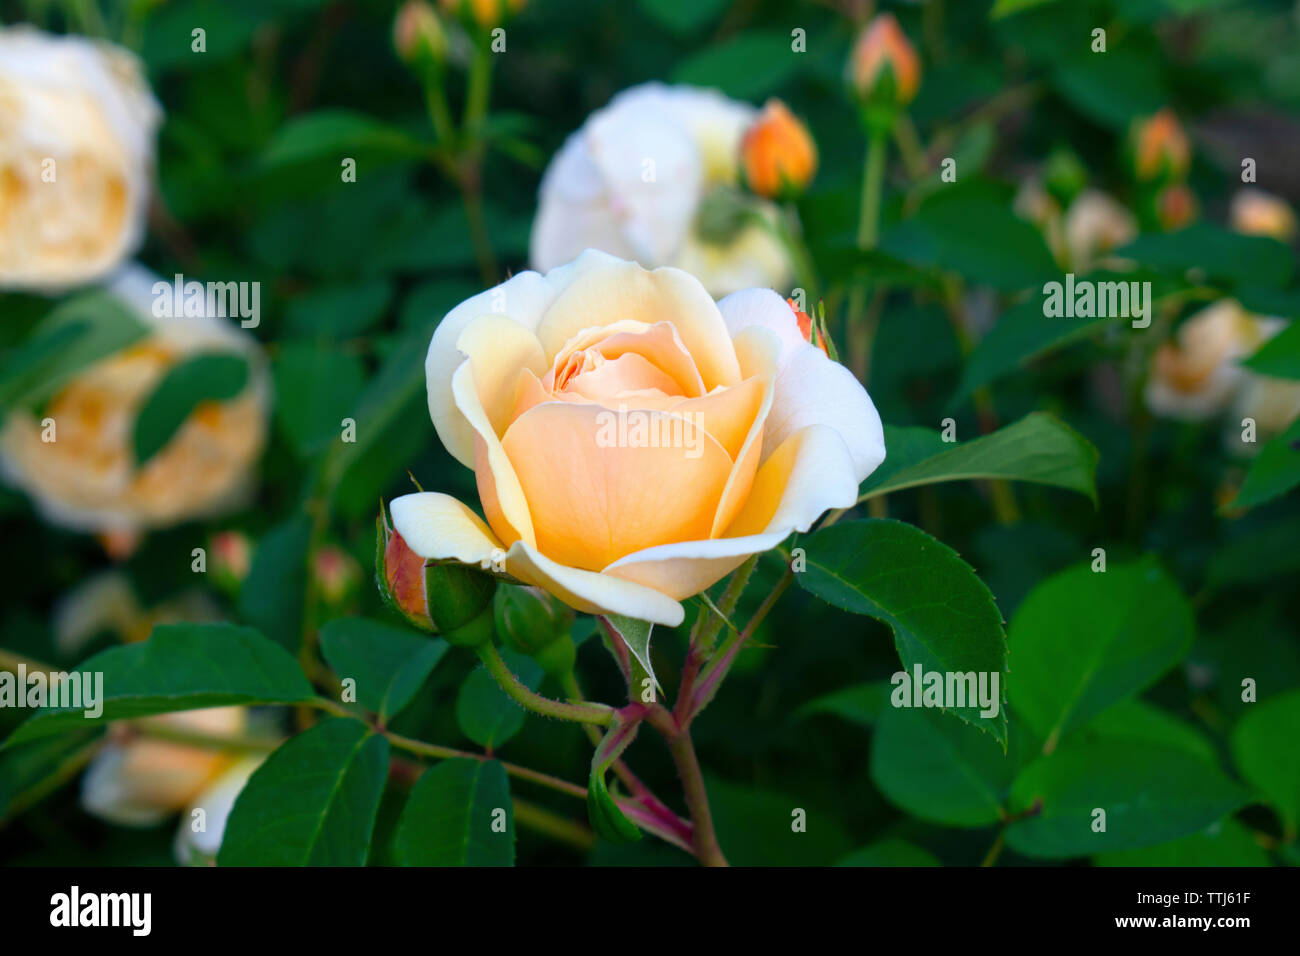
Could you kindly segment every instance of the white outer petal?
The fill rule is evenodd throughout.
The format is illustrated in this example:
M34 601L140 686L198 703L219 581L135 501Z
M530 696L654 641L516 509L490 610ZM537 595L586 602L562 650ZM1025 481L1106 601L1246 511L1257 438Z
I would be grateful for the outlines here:
M724 298L718 306L733 338L748 326L759 325L774 331L783 342L775 398L767 426L765 456L792 435L812 424L826 424L840 434L850 452L859 484L886 458L882 423L869 395L849 370L803 340L791 308L779 295L769 290L747 290Z

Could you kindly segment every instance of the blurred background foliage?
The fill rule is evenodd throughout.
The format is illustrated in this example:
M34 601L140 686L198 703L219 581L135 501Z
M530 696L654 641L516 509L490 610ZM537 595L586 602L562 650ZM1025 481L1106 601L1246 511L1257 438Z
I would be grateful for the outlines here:
M503 270L522 271L542 166L587 115L624 87L656 79L711 86L756 104L776 94L809 124L821 154L820 173L798 206L837 338L845 293L856 285L885 296L865 381L886 425L936 428L951 415L962 440L1038 409L1056 413L1099 449L1098 502L1043 485L1015 485L1014 513L997 515L986 483L952 483L891 494L888 511L935 534L977 568L1009 624L1011 754L950 717L889 709L886 697L898 660L888 628L819 603L796 587L770 617L695 733L724 850L738 864L1059 862L1260 864L1297 863L1295 733L1300 667L1300 505L1292 493L1240 510L1222 508L1250 464L1226 455L1217 427L1165 421L1124 403L1121 369L1144 344L1125 322L1068 334L1030 308L1029 332L976 342L1015 318L1016 295L1061 274L1041 234L1012 211L1015 192L1058 154L1075 156L1089 184L1137 206L1124 146L1130 124L1168 106L1182 119L1194 146L1189 181L1205 223L1225 223L1244 155L1257 158L1260 184L1295 203L1300 193L1300 10L1285 0L945 0L888 4L921 54L924 80L910 112L918 150L910 165L895 151L887 171L881 247L870 255L854 251L863 134L844 88L845 59L868 5L757 0L533 0L508 27L508 52L497 57L484 174L488 234ZM393 3L376 0L171 0L137 5L138 48L166 114L157 163L161 201L139 258L159 272L261 281L263 322L256 332L270 356L277 399L256 502L231 519L154 532L122 566L145 609L193 589L190 549L218 529L245 532L258 546L243 588L209 593L217 614L297 638L308 574L305 484L324 465L340 478L327 538L371 578L377 501L409 490L408 470L424 487L476 501L473 477L442 450L426 414L422 357L435 324L450 307L482 288L460 197L417 152L432 140L420 87L392 51ZM1077 727L1069 779L1048 782L1090 807L1141 790L1155 818L1193 820L1156 846L1099 853L1063 842L1056 820L1004 821L1032 804L1016 774L1044 748L1043 727L1015 685L1057 665L1040 643L1095 636L1114 626L1138 652ZM88 740L79 733L48 753L0 756L3 859L9 863L162 863L171 860L171 826L141 832L100 823L79 810L70 759ZM0 490L1 646L61 666L73 664L52 645L52 613L60 598L110 563L96 541L42 524L23 495ZM1208 283L1268 315L1300 316L1294 251L1212 244L1218 233L1162 244L1139 264L1159 293ZM404 734L471 748L470 655L449 654L391 726ZM581 781L591 752L580 728L518 715L494 739L504 758ZM624 846L566 842L517 826L519 863L689 863L684 853L650 839ZM1122 593L1053 576L1086 563L1100 546L1118 580L1163 566L1161 596L1134 584L1134 613L1115 624ZM579 666L589 698L617 701L623 693L588 618L578 618ZM0 345L19 343L47 306L37 297L6 295ZM674 793L673 770L660 744L644 734L627 756L646 780ZM307 613L380 617L379 596L366 583ZM405 793L396 779L382 801L372 861L384 863ZM655 670L673 687L685 634L659 634ZM762 598L784 569L768 555L738 617ZM528 789L526 799L581 822L581 808L567 797ZM358 182L341 186L336 159L343 141L358 163ZM54 3L36 4L52 27L84 28ZM339 451L337 421L356 416L360 443ZM1191 803L1222 783L1211 826ZM1143 756L1147 742L1179 755L1154 768ZM338 128L304 121L322 110L348 112ZM1262 704L1242 704L1241 678L1257 679ZM957 158L958 183L940 182L939 159ZM190 54L192 26L206 27L207 54ZM1245 770L1242 753L1262 747L1265 770ZM1106 28L1108 52L1090 52L1091 30ZM1273 719L1245 723L1251 706L1276 707ZM794 807L808 811L807 833L790 832ZM807 53L790 53L792 29L806 30ZM970 321L949 314L954 283ZM7 22L21 19L21 4L0 0ZM77 659L117 640L102 634ZM1255 795L1229 791L1228 773Z

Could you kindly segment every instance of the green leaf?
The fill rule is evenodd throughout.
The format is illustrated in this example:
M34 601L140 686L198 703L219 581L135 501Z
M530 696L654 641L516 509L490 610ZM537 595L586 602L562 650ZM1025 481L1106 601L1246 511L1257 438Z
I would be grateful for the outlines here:
M34 407L53 396L77 374L100 360L118 352L149 334L148 326L115 296L99 291L76 296L55 307L37 326L30 337L0 370L0 407Z
M355 679L357 701L386 721L406 706L450 647L444 640L422 636L411 631L356 617L330 620L321 628L320 643L323 655L339 677Z
M889 453L884 464L864 482L860 489L864 498L912 487L946 481L1000 478L1051 485L1078 492L1096 501L1095 480L1098 452L1089 442L1058 419L1046 413L1036 412L991 434L957 444L943 442L939 432L921 428L886 428L885 443Z
M147 641L107 649L79 665L77 673L94 674L102 672L103 711L100 719L106 721L218 706L300 702L313 698L313 691L293 657L253 629L224 623L158 625ZM51 734L86 728L85 708L46 708L37 712L13 732L5 746Z
M879 249L915 265L930 266L957 274L977 284L1008 291L1037 287L1060 273L1038 230L1012 212L1010 199L979 184L972 186L951 186L932 195L922 203L915 216L889 227L881 238ZM971 223L979 223L979 229L971 229Z
M710 22L718 18L728 5L728 0L694 0L690 3L683 3L678 0L639 0L639 6L645 14L674 33L687 34L704 29Z
M217 862L223 866L362 866L366 863L378 807L388 774L389 742L353 718L328 718L283 744L255 771L240 794L230 814Z
M361 152L399 157L419 156L427 148L401 130L393 128L363 114L346 110L322 110L288 120L280 129L263 156L263 162L269 167L313 161L330 161L337 167L344 157L355 157Z
M238 609L241 616L288 650L296 652L300 644L310 535L310 520L305 516L296 516L270 529L258 543L247 578L242 583L238 600Z
M807 557L807 570L795 576L802 587L836 607L875 618L891 627L905 671L919 664L925 672L997 673L1003 697L1006 684L1006 638L993 596L970 568L954 551L913 526L896 521L873 519L865 521L844 522L822 529L801 541ZM1007 730L1005 709L1000 707L996 718L980 717L978 704L950 709L962 719L992 734L1005 747Z
M1223 510L1255 507L1288 492L1300 484L1300 419L1296 419L1284 433L1271 439L1261 447L1258 455L1251 464L1237 495Z
M854 685L822 695L800 706L793 714L794 719L801 719L817 714L832 714L852 723L866 727L874 726L887 706L890 689L890 683L882 680Z
M1158 52L1146 44L1116 41L1115 46L1104 53L1094 53L1089 47L1091 40L1090 36L1081 39L1076 54L1057 65L1052 82L1061 95L1087 117L1118 132L1123 131L1136 119L1152 115L1168 103L1169 94Z
M372 278L326 285L293 300L287 307L287 325L291 334L309 336L326 335L337 338L355 336L365 332L381 320L393 297L393 284L384 278Z
M493 760L452 759L444 761L424 772L413 788L401 816L394 842L396 858L406 866L512 866L515 858L515 838L508 781L504 766Z
M1233 731L1231 742L1234 761L1243 778L1261 792L1283 821L1289 838L1294 838L1300 827L1300 690L1291 690L1250 706Z
M1057 0L996 0L990 12L990 19L997 19L1015 14L1027 9L1055 2Z
M1118 258L1131 259L1143 265L1180 274L1196 269L1210 279L1220 279L1228 282L1286 286L1294 272L1294 255L1286 245L1272 238L1240 234L1206 222L1198 222L1178 232L1142 235L1113 253Z
M45 737L12 747L0 748L0 824L26 807L47 795L54 789L73 780L83 763L77 759L79 754L84 758L84 749L96 746L99 730L86 728Z
M1139 693L1186 655L1193 638L1193 617L1185 597L1153 558L1147 557L1128 564L1111 564L1107 571L1094 573L1089 562L1056 574L1035 588L1023 601L1010 624L1009 639L1015 679L1009 692L1016 712L1051 748L1062 733L1084 724L1116 702Z
M992 738L969 725L926 709L890 706L883 711L871 748L871 778L876 787L893 803L919 819L947 825L973 827L997 822L1016 772L1016 764Z
M1300 379L1300 322L1292 322L1275 336L1267 341L1255 354L1241 364L1262 375L1288 379Z
M648 677L654 682L654 686L662 692L662 688L653 670L650 652L650 644L653 628L653 623L617 615L607 615L606 619L631 652L636 661ZM640 684L635 679L633 684Z
M1052 351L1088 337L1101 328L1117 321L1111 318L1044 317L1042 297L1035 294L1002 315L966 358L960 381L947 407L953 408L964 402L978 389Z
M827 795L838 812L814 804L807 790L796 781L790 781L790 793L769 789L749 781L743 783L725 780L706 774L705 782L719 843L729 862L734 866L826 866L842 857L846 846L852 845L841 823L842 809L839 799L844 793L838 789ZM801 817L807 827L797 831L791 824Z
M932 867L941 865L938 859L927 851L903 840L887 839L868 845L849 854L838 861L835 865L841 867Z
M790 33L782 31L753 30L735 35L719 44L708 47L679 63L672 73L673 82L718 89L729 96L740 99L757 99L783 87L803 66L803 57L791 54Z
M1223 818L1244 803L1248 795L1213 766L1180 750L1141 742L1108 740L1039 758L1020 773L1012 787L1011 808L1015 815L1039 806L1038 812L1012 824L1007 831L1007 844L1023 855L1039 858L1063 858L1151 846L1191 834ZM1095 810L1105 810L1105 832L1094 832Z
M249 374L248 359L242 355L209 353L196 355L173 366L156 386L141 408L134 427L134 455L138 467L164 448L193 412L204 402L225 402L238 396L247 385Z
M484 748L495 749L503 745L523 727L527 712L501 688L485 669L480 668L471 672L461 685L456 702L456 716L458 724L467 737ZM537 690L543 675L541 668L532 658L502 648L501 654L513 673L530 689Z
M1146 848L1099 853L1093 857L1093 865L1111 867L1209 867L1270 866L1269 857L1246 827L1231 818L1210 825L1202 831L1171 841Z
M276 416L281 428L300 456L306 457L341 438L344 418L355 418L355 406L364 386L364 370L360 359L354 355L299 342L285 344L273 364L273 374L276 391Z
M1129 740L1160 745L1179 750L1212 764L1217 763L1217 753L1214 746L1200 731L1154 706L1139 700L1125 700L1112 705L1085 725L1072 731L1063 739L1062 748L1069 749L1076 744L1111 739Z

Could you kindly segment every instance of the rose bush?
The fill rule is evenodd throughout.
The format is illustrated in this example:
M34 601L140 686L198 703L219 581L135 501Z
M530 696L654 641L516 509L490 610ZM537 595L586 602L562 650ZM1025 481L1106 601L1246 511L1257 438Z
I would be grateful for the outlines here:
M417 493L395 499L391 505L394 530L419 557L488 564L503 549L509 574L554 593L579 611L617 614L675 626L684 618L679 601L710 586L755 553L771 548L828 510L853 505L859 484L886 456L880 419L865 390L849 372L807 341L789 305L769 289L738 292L715 304L698 280L674 268L651 270L590 250L570 264L543 275L529 271L460 304L441 321L430 344L425 367L430 413L441 441L460 462L474 470L486 524L463 503L440 493ZM640 413L648 427L647 442L606 441L612 416L625 421ZM677 427L686 440L654 447L648 437Z

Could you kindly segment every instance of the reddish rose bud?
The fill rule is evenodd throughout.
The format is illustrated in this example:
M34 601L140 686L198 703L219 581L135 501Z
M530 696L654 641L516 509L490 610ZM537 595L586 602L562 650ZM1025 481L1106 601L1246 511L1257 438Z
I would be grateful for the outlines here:
M902 107L914 100L921 78L920 61L914 48L892 14L879 14L860 35L854 46L850 60L849 74L852 87L858 96L865 101Z
M354 595L361 578L361 569L357 562L348 554L335 546L328 545L319 549L313 557L312 568L321 598L329 604L341 604Z
M210 570L219 586L226 590L233 592L237 590L249 573L252 559L252 545L247 535L239 531L227 530L215 534L211 537L209 546L211 554Z
M799 330L804 340L818 347L830 357L824 328L814 322L811 316L801 310L793 299L787 297L787 303L795 315Z
M1198 204L1194 195L1186 185L1179 183L1166 186L1160 190L1155 199L1156 217L1162 229L1169 231L1180 229L1189 224L1196 218L1198 211Z
M744 182L753 192L770 199L792 199L802 193L815 174L818 162L816 147L806 126L778 99L770 99L743 137L740 146L740 164Z
M386 603L413 625L423 630L436 632L451 643L461 646L475 646L491 639L493 632L492 598L497 585L496 579L478 568L453 561L434 561L423 558L410 549L400 534L389 527L382 511L377 523L377 569L378 585Z
M399 10L394 20L393 35L394 47L399 57L408 65L420 67L442 64L445 60L447 41L442 24L433 8L423 0L408 0Z

